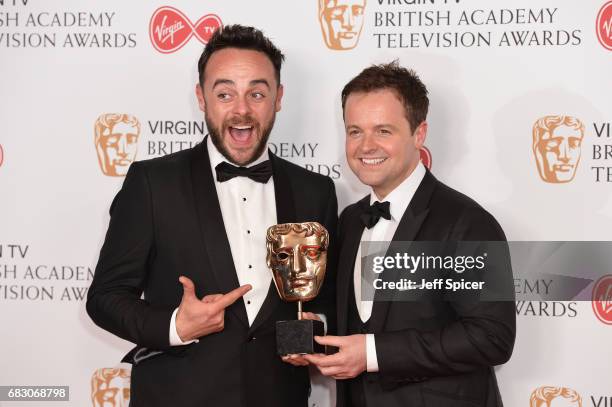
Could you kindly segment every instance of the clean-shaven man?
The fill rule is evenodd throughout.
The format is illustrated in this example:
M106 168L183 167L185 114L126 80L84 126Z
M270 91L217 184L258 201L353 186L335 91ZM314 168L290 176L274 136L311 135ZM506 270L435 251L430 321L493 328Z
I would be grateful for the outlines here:
M323 374L338 379L338 406L489 407L502 405L493 367L506 362L512 353L515 336L515 309L512 301L469 304L461 302L430 301L408 302L361 301L361 241L506 241L503 230L492 216L473 200L438 181L421 163L419 153L427 134L426 118L429 104L426 87L414 72L395 63L368 67L348 83L341 92L346 134L346 155L349 166L361 182L373 188L370 194L344 210L339 221L340 253L337 284L338 336L317 337L318 343L339 347L335 355L309 355L293 360L294 364L304 361L315 364Z

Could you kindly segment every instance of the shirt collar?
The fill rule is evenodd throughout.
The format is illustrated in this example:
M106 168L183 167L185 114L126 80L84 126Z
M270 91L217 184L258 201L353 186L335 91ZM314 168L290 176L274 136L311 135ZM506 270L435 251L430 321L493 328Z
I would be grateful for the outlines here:
M384 201L388 201L390 204L390 212L393 220L399 222L426 173L426 169L420 160L416 167L410 175L399 185L384 198ZM370 194L370 205L379 200L373 190Z
M213 169L213 174L217 165L223 162L227 162L230 164L235 165L227 160L218 150L214 144L210 135L208 135L206 140L207 144L207 148L212 169ZM267 145L263 152L254 162L250 163L247 167L250 167L256 165L269 159L268 147Z

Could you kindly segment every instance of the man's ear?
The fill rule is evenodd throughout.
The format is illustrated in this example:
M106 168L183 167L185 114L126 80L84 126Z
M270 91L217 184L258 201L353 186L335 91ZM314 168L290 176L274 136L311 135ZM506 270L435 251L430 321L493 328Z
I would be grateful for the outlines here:
M203 90L199 83L197 83L195 87L196 96L197 98L199 107L202 112L206 112L205 100L203 94Z
M416 148L417 149L421 149L423 146L425 142L427 135L428 127L428 123L424 120L416 129L413 135L414 135L414 144Z
M282 103L281 103L284 92L284 88L282 84L278 86L277 92L277 96L275 104L275 111L278 112L281 110Z

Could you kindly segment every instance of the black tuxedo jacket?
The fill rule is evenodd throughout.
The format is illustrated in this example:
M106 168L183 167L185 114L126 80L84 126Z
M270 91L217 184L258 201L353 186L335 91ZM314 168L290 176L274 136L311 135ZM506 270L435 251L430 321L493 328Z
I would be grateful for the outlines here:
M368 406L455 407L490 407L502 405L493 367L508 360L512 352L515 336L515 311L513 301L481 303L474 307L442 301L398 302L375 301L368 327L368 333L374 333L379 369L378 373L364 373L355 379L363 383L363 390ZM438 181L428 170L397 227L393 241L506 241L503 230L492 216L474 201ZM352 281L356 254L364 227L359 218L361 212L359 202L346 208L340 217L339 230L341 245L337 283L338 335L349 335L347 318ZM348 382L338 381L338 407L347 406ZM512 285L512 275L507 276L507 284ZM369 196L363 199L369 206Z
M137 345L123 360L134 363L131 379L131 406L228 406L306 406L309 392L308 369L295 367L283 362L276 353L275 324L277 320L296 319L296 305L281 301L272 282L265 300L253 324L249 326L244 301L240 299L226 309L224 331L199 338L199 343L177 347L169 347L169 329L171 314L181 301L182 289L177 277L184 275L194 281L198 298L215 293L226 293L239 286L218 200L205 141L193 148L160 158L133 163L119 192L111 205L111 220L88 295L87 312L96 324L110 332ZM271 154L278 223L317 221L325 226L333 237L337 224L337 204L333 182L328 178L306 170ZM335 267L332 247L326 278L318 298L304 307L309 311L330 313L328 308L335 295Z

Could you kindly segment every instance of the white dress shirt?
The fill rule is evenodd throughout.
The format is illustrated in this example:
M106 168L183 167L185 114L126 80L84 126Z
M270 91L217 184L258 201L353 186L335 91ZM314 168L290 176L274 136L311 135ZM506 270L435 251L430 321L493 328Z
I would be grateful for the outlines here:
M264 301L268 292L271 281L271 274L266 264L266 232L268 227L277 223L276 206L273 177L265 184L254 181L246 177L236 177L222 183L217 181L215 167L226 160L208 137L207 146L210 163L223 220L232 255L233 261L238 279L240 285L250 284L253 288L243 296L249 324L252 324ZM176 330L176 318L177 308L171 317L169 337L171 346L185 345L195 341L182 342ZM269 159L267 147L263 154L248 167L253 166ZM228 273L232 270L223 270Z
M403 182L384 198L383 202L387 200L390 204L391 219L389 220L382 218L370 229L365 228L361 237L361 242L390 242L394 235L401 219L416 191L426 173L425 166L420 162L414 170ZM361 301L361 245L360 245L357 253L354 270L354 291L356 303L360 318L364 322L369 321L372 311L373 301ZM379 370L375 343L374 334L366 334L366 346L367 372L376 372ZM370 195L370 205L379 200L373 190Z

